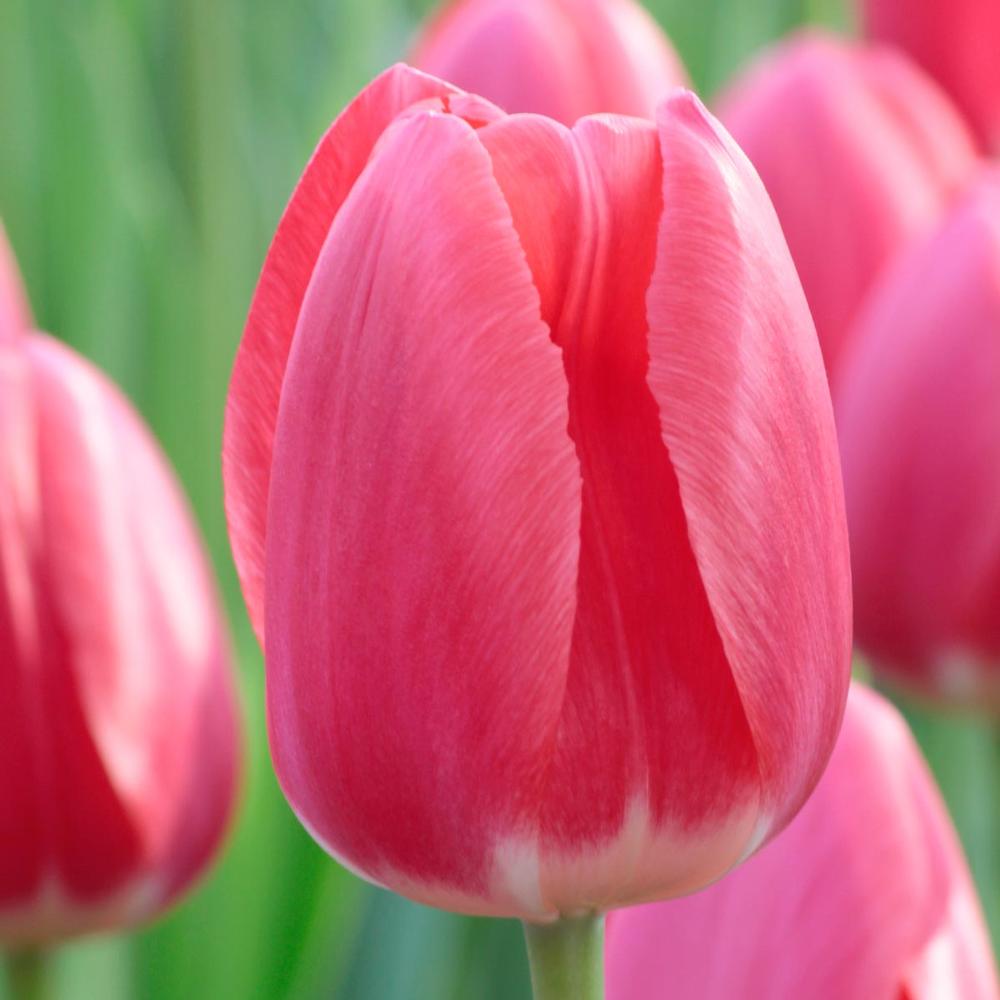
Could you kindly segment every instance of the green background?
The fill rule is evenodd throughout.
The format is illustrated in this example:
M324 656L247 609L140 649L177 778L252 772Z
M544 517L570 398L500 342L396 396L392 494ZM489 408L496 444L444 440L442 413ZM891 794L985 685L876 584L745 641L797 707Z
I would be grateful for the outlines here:
M359 882L324 856L297 824L278 791L269 763L263 724L261 656L249 629L229 556L222 511L219 460L221 424L229 371L259 267L282 207L316 140L340 109L374 74L401 57L428 2L409 0L0 0L0 210L25 276L39 326L67 340L117 378L150 422L189 490L217 565L233 626L244 690L248 767L241 813L221 863L184 904L155 926L130 936L90 940L62 950L57 964L60 997L166 1000L297 998L516 998L529 996L520 927L513 922L472 920L421 908ZM755 49L805 20L847 26L837 0L660 0L651 6L684 57L697 87L708 97ZM1000 926L995 736L982 724L910 710L909 714L943 784L963 835L995 930Z

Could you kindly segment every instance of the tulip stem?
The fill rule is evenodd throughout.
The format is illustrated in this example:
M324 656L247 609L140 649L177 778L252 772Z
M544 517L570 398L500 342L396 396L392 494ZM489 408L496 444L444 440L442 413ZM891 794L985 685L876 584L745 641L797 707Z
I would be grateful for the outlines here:
M14 1000L49 1000L55 995L52 986L49 955L45 950L29 948L8 953L6 963L9 996Z
M563 919L544 925L525 922L524 926L535 1000L603 1000L604 994L604 916L597 914Z

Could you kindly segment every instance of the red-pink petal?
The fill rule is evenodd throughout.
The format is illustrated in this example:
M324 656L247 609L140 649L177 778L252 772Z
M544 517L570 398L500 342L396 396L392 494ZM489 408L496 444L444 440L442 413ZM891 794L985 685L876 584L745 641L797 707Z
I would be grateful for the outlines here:
M731 1000L744 997L756 1000L871 1000L875 998L925 1000L960 997L964 1000L996 1000L1000 997L986 930L961 850L933 781L902 718L879 696L856 686L852 690L841 734L828 768L814 794L787 830L740 868L709 889L688 898L611 914L606 948L608 1000Z
M658 120L663 158L663 209L656 262L649 291L649 385L658 406L663 437L676 473L691 543L714 620L753 736L761 784L762 834L780 829L816 783L833 745L846 696L851 635L850 569L837 447L828 390L813 325L775 214L757 175L735 143L690 94L680 93L662 106Z
M259 637L263 636L265 534L274 432L287 358L306 291L328 231L342 203L364 167L384 128L407 107L434 98L469 99L448 85L400 64L382 74L343 112L319 143L282 217L261 274L234 367L227 404L223 454L226 509L232 547L251 621ZM484 101L472 113L496 114Z
M509 112L534 112L570 125L584 115L604 112L652 117L657 103L674 87L686 83L686 74L668 40L651 16L633 0L460 0L446 5L428 25L414 49L412 62L428 72L487 98Z
M574 614L580 502L579 469L567 431L567 393L560 355L539 315L539 300L486 153L470 127L455 116L421 112L391 127L334 221L306 297L291 354L278 422L267 533L267 638L269 727L276 770L297 813L328 849L371 878L426 901L479 912L541 913L537 873L510 873L503 865L504 842L534 832L546 755L565 682Z
M488 149L542 296L542 312L563 352L569 385L570 423L583 478L578 598L571 664L541 814L543 874L547 896L563 907L604 906L623 899L684 891L716 877L738 859L752 833L753 819L734 834L734 815L755 814L759 789L754 745L690 545L677 480L661 436L657 407L645 381L648 366L646 296L656 257L662 176L658 136L651 123L600 117L580 120L572 131L538 116L515 116L484 128L479 136ZM612 859L616 839L631 841L632 869L616 860L597 861L602 844ZM670 835L674 842L654 850L656 838Z

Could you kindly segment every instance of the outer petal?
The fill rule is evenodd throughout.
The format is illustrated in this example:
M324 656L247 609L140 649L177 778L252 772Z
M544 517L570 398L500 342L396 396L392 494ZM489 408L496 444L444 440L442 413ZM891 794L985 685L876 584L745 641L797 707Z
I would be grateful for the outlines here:
M880 283L859 323L854 348L845 359L837 406L855 573L858 639L882 668L944 696L980 700L989 695L1000 705L1000 625L996 612L1000 590L1000 174L996 167L990 169L941 228L907 255Z
M277 430L267 533L267 640L269 725L276 771L298 815L330 851L370 878L423 901L476 912L541 914L537 869L506 851L507 843L535 826L544 759L565 682L574 612L580 497L579 472L569 436L565 381L559 354L539 316L539 300L488 159L472 128L454 116L423 112L392 127L333 223L305 300L289 363Z
M0 913L0 933L4 940L38 940L139 919L157 910L200 870L222 834L233 798L236 764L235 707L220 611L189 515L159 452L126 402L100 375L65 348L38 334L24 343L31 374L38 445L37 466L41 540L32 568L37 629L34 647L13 666L32 714L33 815L43 873L36 878L30 899Z
M683 892L717 877L743 855L756 825L759 785L754 744L690 544L676 477L661 436L657 406L645 381L648 367L646 297L656 255L662 169L658 135L651 123L609 117L585 118L571 131L538 116L514 116L480 130L542 296L542 312L563 352L570 393L570 424L582 472L581 546L571 664L547 773L539 842L545 896L559 910L602 907Z
M845 340L861 303L880 271L913 236L934 225L954 194L972 174L976 161L972 138L958 114L931 80L900 56L887 50L862 48L811 33L783 43L753 66L720 102L720 116L759 171L777 211L816 323L828 371L834 379Z
M762 794L759 839L780 829L801 805L823 770L838 730L848 681L851 631L850 574L840 471L830 403L814 328L774 213L756 173L733 141L690 94L680 93L661 107L659 125L663 158L663 210L656 261L647 301L649 321L649 387L658 406L663 437L675 469L691 542L717 628L755 742Z
M415 65L493 101L509 112L535 112L570 125L584 115L605 112L651 117L660 98L688 79L677 55L655 21L633 0L459 0L445 5L418 40L412 58Z
M41 839L43 819L37 793L39 784L37 743L42 721L29 665L36 658L39 639L35 604L34 573L40 526L35 459L35 432L31 402L30 370L12 327L8 341L0 331L0 485L0 692L0 732L4 733L0 770L0 845L0 913L29 899L38 884L44 863Z
M615 913L610 919L606 952L608 1000L729 1000L735 997L775 1000L806 996L815 1000L925 1000L995 1000L1000 995L983 920L961 850L932 779L904 722L885 700L857 686L852 690L842 732L829 767L813 796L788 829L740 869L707 890L689 898Z
M985 146L994 150L1000 148L1000 61L997 57L997 40L1000 36L1000 6L990 0L954 0L944 5L938 0L865 0L862 6L867 33L877 40L898 46L914 59L946 89L972 123Z
M476 106L462 109L470 116L497 114L496 109L459 93L455 88L400 64L383 73L345 110L322 139L287 206L265 261L234 367L227 404L223 456L226 509L232 547L250 617L259 638L263 633L263 612L265 534L273 439L287 358L307 288L328 231L340 207L364 167L380 135L396 115L420 101L453 97L461 103Z

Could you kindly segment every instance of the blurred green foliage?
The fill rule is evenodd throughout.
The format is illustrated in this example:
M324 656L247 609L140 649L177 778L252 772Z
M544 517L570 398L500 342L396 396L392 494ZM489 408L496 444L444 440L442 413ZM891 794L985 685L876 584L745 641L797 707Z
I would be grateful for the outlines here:
M277 789L267 754L262 705L262 662L243 610L225 539L219 467L221 425L229 370L260 264L284 202L321 131L369 77L401 57L427 0L112 0L0 0L0 210L25 275L38 324L71 343L117 378L153 425L190 493L218 568L239 652L247 714L248 775L240 818L221 864L183 905L159 924L129 937L97 939L63 949L57 969L60 998L86 1000L259 1000L472 998L494 1000L529 996L520 928L512 922L470 920L418 907L364 885L326 858L299 827ZM807 21L847 26L841 0L658 0L650 5L682 51L695 83L707 96L762 44ZM983 726L912 709L911 717L947 790L996 929L999 917L996 738Z

